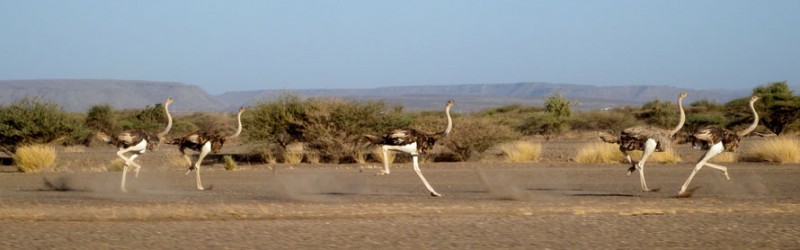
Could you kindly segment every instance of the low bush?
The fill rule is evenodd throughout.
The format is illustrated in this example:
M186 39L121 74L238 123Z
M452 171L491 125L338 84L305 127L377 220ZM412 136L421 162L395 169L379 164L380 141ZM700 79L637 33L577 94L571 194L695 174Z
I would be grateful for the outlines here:
M31 173L39 172L43 169L50 167L55 162L56 156L56 150L51 146L38 144L36 145L29 145L18 147L16 153L13 157L15 163L18 167L20 172Z

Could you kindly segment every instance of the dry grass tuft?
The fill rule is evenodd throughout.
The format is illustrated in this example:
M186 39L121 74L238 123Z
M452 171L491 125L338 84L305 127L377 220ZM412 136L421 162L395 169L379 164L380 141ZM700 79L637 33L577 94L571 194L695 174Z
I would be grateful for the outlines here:
M319 151L315 150L310 150L307 152L305 152L305 157L307 162L312 164L316 164L320 163L321 158L321 154Z
M39 172L43 169L50 167L55 161L57 155L54 147L46 145L28 145L19 147L13 157L14 162L18 167L20 172L31 173Z
M224 169L230 171L231 171L235 170L238 166L235 160L229 155L224 155L226 156L223 156Z
M373 154L373 158L376 159L380 160L382 162L387 162L391 165L394 161L396 157L394 151L387 151L387 158L389 159L383 159L383 155L382 151L381 146L376 146L373 151L372 154Z
M121 172L124 168L125 161L119 158L116 158L109 163L108 168L107 166L108 171L117 172Z
M766 140L755 142L752 148L749 152L742 154L740 160L750 162L762 162L785 163L800 163L800 142L796 139L784 137L775 137Z
M582 147L579 151L576 157L576 162L581 163L597 164L598 163L617 163L624 160L624 155L618 150L618 145L601 142L595 142L593 143L589 143Z
M176 167L187 167L189 163L187 163L185 159L178 151L171 150L164 153L164 156L169 164Z
M293 143L286 146L286 150L283 151L283 155L284 163L295 164L299 163L302 161L304 153L303 154L305 146L301 143Z
M518 163L531 162L536 162L540 156L542 151L542 144L526 141L516 141L514 142L506 143L499 146L498 148L503 154L504 158L506 162Z
M682 162L682 158L676 153L672 149L662 152L655 152L651 154L647 161L648 162L654 162L662 164L674 164ZM630 152L632 159L636 160L641 159L643 152L641 151L634 151ZM623 156L620 161L625 160Z
M736 153L730 152L722 152L713 158L709 160L709 162L716 163L724 163L737 162L737 160Z
M354 149L351 154L351 156L355 162L359 164L363 164L366 163L368 154L369 153L362 149Z

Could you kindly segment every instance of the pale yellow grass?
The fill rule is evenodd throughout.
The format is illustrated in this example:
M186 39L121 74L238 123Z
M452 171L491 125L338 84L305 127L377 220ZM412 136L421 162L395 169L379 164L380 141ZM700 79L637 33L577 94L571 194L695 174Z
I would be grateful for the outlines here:
M120 172L123 170L125 162L124 160L119 158L115 158L115 159L110 162L109 163L107 168L109 170L107 171Z
M498 148L503 154L504 159L506 162L519 163L530 162L534 162L538 161L542 151L542 144L526 141L516 141L502 144Z
M775 137L760 141L754 142L754 144L748 152L742 154L740 160L743 161L759 162L788 163L800 163L800 142L796 139L785 137Z
M42 170L51 166L55 162L57 155L54 147L47 145L42 145L28 145L19 147L13 157L15 163L21 172L30 173L40 172Z
M391 151L387 151L387 159L383 159L383 155L382 151L381 146L375 146L373 152L373 156L374 158L379 160L382 162L386 162L391 165L394 162L395 158L395 152Z
M600 142L588 143L580 149L576 157L576 162L583 163L614 163L625 162L626 160L623 154L619 150L619 145ZM681 157L671 149L663 152L655 152L651 154L647 161L665 164L674 164L682 161ZM641 159L643 152L641 151L628 151L634 161Z
M736 153L730 152L722 152L713 158L709 160L709 162L716 163L724 163L737 162L737 157Z
M577 163L589 163L593 164L600 163L617 163L624 159L623 154L618 150L619 146L615 144L611 144L602 142L593 142L585 145L579 150L577 155L575 159Z
M166 160L170 165L178 167L186 167L191 163L187 163L186 159L177 151L171 150L168 151L164 153L164 158L165 156Z
M321 154L319 151L315 150L310 150L306 152L305 153L305 157L307 162L312 164L316 164L320 163L321 158Z
M286 150L283 153L283 155L284 163L295 164L299 163L302 161L304 153L304 145L301 143L293 143L286 146Z
M224 155L226 156L223 156L224 169L230 171L235 171L238 166L237 162L229 155Z

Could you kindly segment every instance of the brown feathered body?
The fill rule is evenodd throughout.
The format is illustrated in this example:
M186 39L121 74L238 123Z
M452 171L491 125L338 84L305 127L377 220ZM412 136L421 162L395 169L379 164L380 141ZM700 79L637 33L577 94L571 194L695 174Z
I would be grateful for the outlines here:
M618 143L620 144L620 150L626 151L637 150L643 150L645 142L649 139L654 139L657 143L655 151L665 151L672 148L672 140L670 137L670 131L660 128L652 126L636 126L627 128L622 131L619 137Z
M690 142L691 140L693 148L697 148L707 150L713 145L719 142L722 142L725 151L734 152L738 149L741 139L736 132L717 126L713 126L700 129L688 137Z
M140 130L133 130L125 131L120 133L115 136L111 136L105 133L101 132L97 133L99 138L103 141L109 144L114 145L121 149L131 147L136 145L140 143L144 140L148 141L147 142L147 149L152 151L158 149L160 144L161 140L158 135L144 130L138 129Z
M211 143L211 152L215 153L215 154L219 153L224 144L227 139L223 131L219 130L200 130L183 137L175 139L166 143L179 146L180 152L185 153L185 149L189 149L200 152L203 146L204 145L209 142Z
M374 144L381 145L385 145L402 146L417 142L417 153L428 153L434 146L437 140L441 139L445 135L442 133L430 134L414 129L407 128L405 129L396 129L380 136L370 135L365 135L365 138Z

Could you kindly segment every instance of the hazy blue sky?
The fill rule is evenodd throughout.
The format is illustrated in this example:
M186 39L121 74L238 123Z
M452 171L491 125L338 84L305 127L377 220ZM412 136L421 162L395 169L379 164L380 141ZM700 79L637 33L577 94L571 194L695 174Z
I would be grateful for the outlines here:
M311 1L107 1L23 1L2 0L0 4L0 79L82 78L175 81L197 85L214 94L230 91L263 89L358 88L405 85L438 85L476 83L550 82L601 85L667 85L692 88L750 88L773 81L787 80L793 85L800 83L800 0L651 1L647 0L571 1L496 0L474 1L351 1L333 0Z

